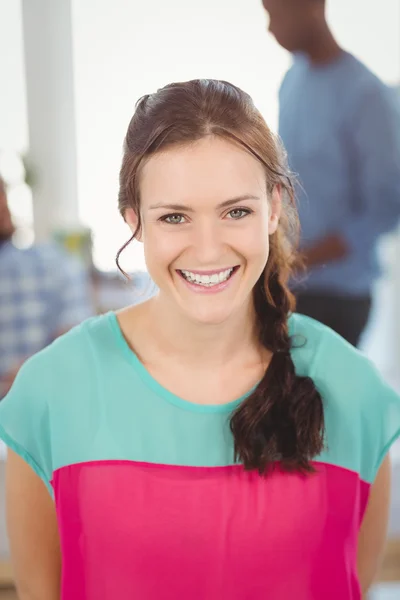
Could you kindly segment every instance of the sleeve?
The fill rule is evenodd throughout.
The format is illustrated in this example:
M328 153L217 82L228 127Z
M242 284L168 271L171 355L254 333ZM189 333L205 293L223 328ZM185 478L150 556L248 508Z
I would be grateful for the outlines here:
M348 397L349 402L353 401L355 412L352 417L354 428L354 435L358 435L360 451L360 474L365 481L373 483L380 467L389 450L400 435L400 398L398 394L384 379L373 363L366 357L357 351L357 355L353 357L348 356L350 369L352 369L352 380L350 388L353 392Z
M317 379L323 397L330 405L334 404L335 443L340 445L339 452L345 452L363 480L370 483L374 481L380 466L392 445L400 436L400 395L384 379L376 367L366 356L328 328L323 328L321 349L318 356Z
M351 118L347 124L346 131L350 160L351 175L354 179L356 218L343 224L341 231L350 249L368 251L380 235L388 233L396 228L400 217L400 111L396 105L395 98L383 84L376 82L363 92L351 113Z
M55 335L68 330L94 315L95 314L94 301L89 273L78 260L67 255L62 255L63 260L62 269L59 270L56 282L53 327Z
M52 475L52 457L50 439L49 412L47 398L48 376L44 370L42 357L39 353L27 361L20 370L9 392L0 403L0 439L11 449L24 459L45 483L51 495L53 494L51 483Z

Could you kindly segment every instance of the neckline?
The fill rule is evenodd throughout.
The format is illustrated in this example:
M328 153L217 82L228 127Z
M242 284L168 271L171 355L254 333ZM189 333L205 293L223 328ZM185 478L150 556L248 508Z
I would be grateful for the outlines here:
M224 404L207 404L205 405L188 401L178 396L160 384L150 373L140 360L136 354L131 348L126 340L119 323L117 315L114 311L109 311L105 316L110 327L114 338L119 348L122 352L126 360L131 364L146 386L153 390L158 396L179 408L199 413L226 413L231 412L243 402L254 390L257 386L254 386L246 393L239 398Z
M332 59L324 63L312 63L310 59L307 55L303 55L306 64L309 72L314 73L329 73L341 67L348 59L351 55L345 50L341 49L341 51Z

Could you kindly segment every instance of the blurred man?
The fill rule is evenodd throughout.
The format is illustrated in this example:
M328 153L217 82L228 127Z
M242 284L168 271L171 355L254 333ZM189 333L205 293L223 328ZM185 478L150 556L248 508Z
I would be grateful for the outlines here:
M25 250L17 249L12 242L14 227L8 206L5 183L0 176L0 399L6 394L24 360L31 355L43 348L58 336L93 314L90 286L87 276L80 264L53 245L34 246Z
M400 117L392 92L357 59L339 47L326 22L324 0L264 0L263 4L269 15L269 29L282 47L295 54L293 66L286 75L280 90L280 133L287 151L291 168L299 176L298 197L302 236L301 245L308 273L304 280L293 284L298 300L298 311L315 318L331 327L356 346L370 314L372 284L379 274L376 252L378 239L397 225L400 213ZM371 43L381 43L371 37Z

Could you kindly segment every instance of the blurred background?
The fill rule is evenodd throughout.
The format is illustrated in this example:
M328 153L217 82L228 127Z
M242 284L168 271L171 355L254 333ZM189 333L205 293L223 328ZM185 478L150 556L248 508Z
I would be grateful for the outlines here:
M14 223L13 246L25 252L37 245L53 244L86 272L90 292L85 301L91 304L93 312L102 312L142 300L154 290L147 277L141 246L134 242L123 255L122 267L134 276L128 284L116 271L115 254L129 237L129 231L117 211L118 175L122 153L122 142L137 99L169 82L204 77L228 80L249 92L271 128L278 132L279 87L293 59L267 31L267 18L260 0L205 0L198 2L147 0L0 0L0 173L5 183L9 207ZM358 58L396 93L400 110L400 1L395 0L331 0L328 4L328 19L339 44ZM379 250L383 271L373 290L372 315L359 345L373 360L390 383L400 389L400 233L398 229L381 239ZM373 598L381 600L400 597L400 541L400 451L397 446L393 450L394 488L387 555ZM0 599L15 597L5 589L13 584L4 524L4 449L0 447L0 577Z

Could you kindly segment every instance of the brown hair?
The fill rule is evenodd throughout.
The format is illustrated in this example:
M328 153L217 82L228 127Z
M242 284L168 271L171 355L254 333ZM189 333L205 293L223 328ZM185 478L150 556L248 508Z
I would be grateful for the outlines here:
M296 305L287 284L295 259L299 228L292 181L287 168L284 153L249 96L237 87L224 81L208 80L194 80L187 82L167 85L154 94L142 97L138 102L125 138L124 153L120 176L119 209L123 217L128 208L133 208L139 220L137 231L118 253L117 262L122 251L138 233L141 227L139 181L140 168L149 157L172 146L189 144L210 135L219 136L242 146L264 165L269 194L278 184L282 191L282 213L278 229L270 238L270 254L263 274L254 288L254 303L258 320L259 339L263 346L273 353L269 366L257 387L232 414L230 424L234 439L235 459L241 461L247 469L255 469L264 474L274 461L279 461L285 470L313 471L310 461L322 451L324 444L324 418L322 400L311 378L296 375L291 355L292 342L288 330L288 317Z

